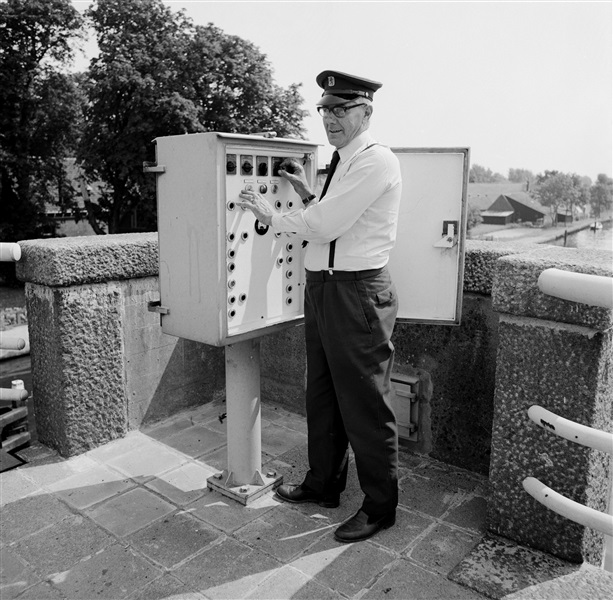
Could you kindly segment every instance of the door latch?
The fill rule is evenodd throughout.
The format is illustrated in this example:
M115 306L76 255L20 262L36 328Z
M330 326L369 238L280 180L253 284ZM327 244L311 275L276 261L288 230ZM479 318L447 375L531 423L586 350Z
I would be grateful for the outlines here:
M443 221L443 231L442 238L434 244L434 247L441 248L451 248L458 243L458 221Z

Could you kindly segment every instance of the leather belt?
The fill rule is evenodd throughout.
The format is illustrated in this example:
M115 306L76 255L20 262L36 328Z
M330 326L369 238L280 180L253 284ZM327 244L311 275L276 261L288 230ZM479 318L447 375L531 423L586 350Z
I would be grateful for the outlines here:
M386 266L380 268L356 271L329 271L331 270L314 271L306 270L306 281L339 281L360 280L376 276L385 270Z

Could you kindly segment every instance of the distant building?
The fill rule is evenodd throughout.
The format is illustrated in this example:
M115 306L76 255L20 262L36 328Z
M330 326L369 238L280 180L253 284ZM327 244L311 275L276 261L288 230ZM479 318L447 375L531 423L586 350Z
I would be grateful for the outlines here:
M560 223L572 223L573 221L573 215L569 210L565 209L559 209L557 213L557 222Z
M486 210L481 211L481 215L484 224L506 225L513 222L515 211L510 202L508 197L504 195L500 195L490 207Z
M525 183L508 183L482 184L469 184L469 204L478 208L481 212L481 216L484 224L503 225L514 223L530 223L537 226L541 226L547 223L551 224L551 211L533 199L527 191ZM567 209L563 208L558 210L557 219L558 223L569 223L573 221L573 216Z
M85 199L97 204L104 184L95 182L91 185L87 184L83 172L74 158L67 158L64 162L68 179L75 195L76 208L69 208L63 207L56 203L46 205L46 214L54 220L56 225L54 233L50 231L48 235L53 235L70 237L96 235L88 220L85 205Z

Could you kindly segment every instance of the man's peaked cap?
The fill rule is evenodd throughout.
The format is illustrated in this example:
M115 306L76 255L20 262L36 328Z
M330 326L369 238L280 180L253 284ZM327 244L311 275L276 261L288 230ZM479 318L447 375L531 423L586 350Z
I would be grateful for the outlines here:
M322 97L316 105L323 106L327 106L345 103L349 100L360 98L366 98L372 101L375 91L382 87L382 83L364 78L337 71L329 70L325 70L318 75L316 79L317 84L324 90Z

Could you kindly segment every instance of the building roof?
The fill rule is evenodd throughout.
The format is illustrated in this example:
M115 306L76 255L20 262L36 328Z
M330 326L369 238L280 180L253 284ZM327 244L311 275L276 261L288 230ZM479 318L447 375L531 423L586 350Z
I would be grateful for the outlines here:
M503 211L493 210L486 210L481 212L481 216L484 217L506 217L511 215L516 211L512 210Z
M549 211L547 208L543 206L531 197L529 193L522 191L506 195L508 199L516 202L532 209L538 212L545 214Z
M505 216L514 212L517 204L524 206L540 214L544 215L547 213L547 209L534 200L527 192L520 191L507 195L503 194L499 195L496 199L485 211L481 211L481 215L492 216L496 215Z
M487 210L501 194L510 195L524 191L526 187L526 183L502 182L497 183L468 183L468 203L471 207L475 207L482 211Z
M505 195L501 194L486 211L491 212L514 212L514 209L509 200Z

